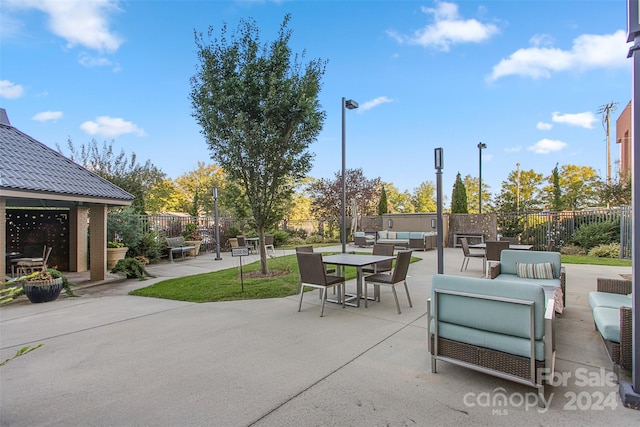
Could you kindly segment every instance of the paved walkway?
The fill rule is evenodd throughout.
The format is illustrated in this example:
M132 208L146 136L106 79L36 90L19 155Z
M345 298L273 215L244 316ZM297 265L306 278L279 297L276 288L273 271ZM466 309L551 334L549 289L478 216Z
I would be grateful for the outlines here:
M587 304L587 293L595 288L595 277L617 277L631 272L631 268L567 265L567 308L557 322L557 370L566 379L545 390L550 406L544 410L526 404L534 389L441 362L437 373L432 375L426 342L426 303L431 277L437 270L436 251L414 253L424 260L410 265L409 284L414 307L410 309L400 291L402 314L397 315L390 290L382 289L382 302L370 304L368 309L327 305L324 318L319 318L319 299L306 297L302 312L297 312L297 297L202 304L129 296L127 291L168 278L238 266L238 259L224 253L220 262L211 253L182 262L154 265L149 268L159 278L141 282L134 280L110 282L92 287L83 282L77 298L62 297L46 305L18 302L0 309L0 356L7 359L23 346L44 343L43 347L0 368L0 426L140 426L268 426L543 425L640 425L640 412L621 407L617 385L608 380L611 366ZM445 273L481 277L481 261L471 259L469 269L461 274L462 250L445 249ZM500 396L507 396L507 405L498 406Z

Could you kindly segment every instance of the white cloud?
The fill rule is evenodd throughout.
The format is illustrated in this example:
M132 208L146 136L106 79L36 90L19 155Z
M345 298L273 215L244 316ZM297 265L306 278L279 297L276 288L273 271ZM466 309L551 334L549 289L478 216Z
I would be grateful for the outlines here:
M498 26L491 24L485 24L475 19L463 19L458 12L458 5L454 3L437 1L435 8L431 8L423 7L422 10L425 14L433 16L433 23L415 31L412 35L401 35L394 31L387 31L388 35L392 37L400 43L405 43L434 48L443 51L448 51L452 45L463 43L478 43L486 40L499 32Z
M135 134L139 136L146 136L145 132L132 122L126 121L121 118L114 118L107 116L100 116L94 121L87 121L81 124L80 128L90 135L98 135L106 137L116 137L125 134Z
M517 152L521 151L522 147L518 146L517 147L513 147L507 148L506 147L505 152Z
M32 117L32 120L43 122L51 120L57 120L63 117L63 112L59 111L47 111L45 112L41 112Z
M537 129L542 130L548 130L552 129L553 125L549 123L542 122L538 122L536 126Z
M627 66L630 62L626 59L628 48L626 41L626 33L621 29L612 34L598 35L585 34L574 39L571 50L564 50L550 46L550 39L534 36L531 41L533 47L519 49L507 58L502 60L494 66L491 75L487 78L490 82L506 76L515 75L534 78L549 78L553 72L573 70L583 71L595 68L614 68ZM549 45L544 48L540 45Z
M567 145L566 143L558 140L542 139L526 149L532 151L537 154L547 154L558 151L564 149Z
M24 93L24 89L22 85L16 84L8 80L0 80L0 98L13 99L21 97Z
M571 114L561 114L557 112L552 112L552 121L556 123L560 123L565 124L572 126L582 127L588 129L593 129L593 123L598 120L595 115L591 112L586 112Z
M48 27L56 35L66 40L69 47L80 45L98 51L115 52L123 42L121 38L111 31L109 27L109 19L110 15L121 10L118 6L117 0L28 0L5 0L7 5L15 8L39 10L48 16Z
M370 101L365 102L360 105L358 110L361 111L365 111L371 109L380 105L386 103L394 102L394 100L389 98L385 96L381 96L383 97L378 97Z

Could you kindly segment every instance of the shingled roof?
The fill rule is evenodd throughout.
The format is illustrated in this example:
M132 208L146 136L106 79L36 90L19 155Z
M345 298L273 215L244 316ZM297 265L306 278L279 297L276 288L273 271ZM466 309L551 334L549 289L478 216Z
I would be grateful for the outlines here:
M129 205L134 198L134 196L101 177L93 173L64 156L10 125L5 110L0 108L0 168L0 195L12 199L34 199L63 200L76 202L99 203L114 205Z

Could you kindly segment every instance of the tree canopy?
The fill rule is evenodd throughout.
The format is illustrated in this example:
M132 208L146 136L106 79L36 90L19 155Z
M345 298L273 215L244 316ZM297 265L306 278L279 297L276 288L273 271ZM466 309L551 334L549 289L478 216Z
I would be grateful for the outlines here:
M461 175L458 171L453 187L451 206L451 213L468 213L467 198L467 193L465 185L461 177Z
M254 223L263 242L265 231L283 218L287 204L291 199L294 187L311 169L312 155L308 150L309 146L318 136L325 118L318 99L326 62L314 59L305 65L300 63L305 53L293 57L289 46L291 32L287 27L291 17L287 14L284 18L275 41L261 45L259 30L254 20L241 20L236 32L229 35L226 24L222 26L219 38L212 37L214 30L210 27L207 41L201 33L194 33L199 63L196 74L191 78L192 115L200 126L213 158L231 179L240 186L248 203ZM266 253L261 244L262 273L267 273Z

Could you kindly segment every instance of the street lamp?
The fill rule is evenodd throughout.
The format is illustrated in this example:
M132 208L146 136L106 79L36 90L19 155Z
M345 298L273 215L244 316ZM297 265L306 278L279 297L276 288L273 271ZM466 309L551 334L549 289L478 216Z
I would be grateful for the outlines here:
M442 180L443 158L443 148L439 147L434 150L434 162L436 171L437 185L437 230L436 228L437 236L437 262L438 274L444 274L443 255L443 229L442 206Z
M213 189L214 209L214 221L215 229L216 251L216 256L215 260L221 260L220 251L220 238L219 234L218 215L218 189L214 187Z
M342 224L341 233L342 253L346 253L346 183L345 179L346 167L346 109L350 109L350 110L358 108L358 103L353 100L347 100L342 96L342 165L341 186L342 190L341 199L341 210Z
M483 213L482 212L482 149L486 149L487 147L486 143L479 142L477 146L479 150L479 191L478 189L479 214Z

